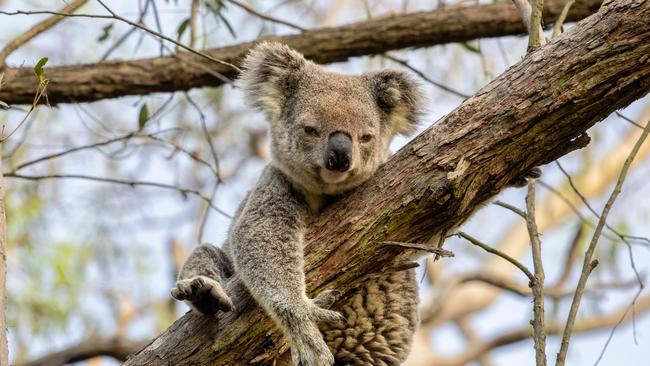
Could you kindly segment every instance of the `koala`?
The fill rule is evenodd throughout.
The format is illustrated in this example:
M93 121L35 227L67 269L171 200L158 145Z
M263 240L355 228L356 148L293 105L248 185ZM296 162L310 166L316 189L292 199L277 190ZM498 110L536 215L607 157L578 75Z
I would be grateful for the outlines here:
M389 144L395 135L413 133L421 113L422 94L417 83L402 71L387 70L354 76L333 73L305 59L301 54L285 45L273 42L261 42L252 49L243 62L243 70L237 82L250 105L262 111L270 124L271 162L263 171L259 180L240 205L231 224L227 239L221 248L205 243L194 249L180 270L176 284L171 293L175 299L187 302L193 311L207 315L235 310L237 306L223 288L226 281L237 280L275 322L290 342L293 365L305 366L360 365L399 365L406 359L417 324L418 287L413 269L377 275L368 280L340 305L341 313L328 309L337 299L337 290L325 290L313 299L306 295L303 250L303 234L324 207L369 179L389 155ZM535 168L511 182L512 187L525 185L527 178L538 178L541 170Z
M237 308L224 289L223 283L235 275L254 299L276 323L290 342L293 364L305 366L354 365L399 365L408 355L417 320L418 290L413 269L378 275L365 283L341 306L341 313L328 309L338 296L335 290L324 291L313 299L306 295L303 250L303 233L324 207L370 178L389 155L389 144L395 135L413 133L420 113L422 95L416 82L404 72L388 70L352 76L333 73L305 59L300 53L280 43L261 42L252 49L243 62L243 70L237 82L250 105L262 111L270 124L271 160L256 184L241 204L232 222L227 239L221 248L210 245L199 245L191 254L181 269L171 296L187 301L193 310L206 315Z

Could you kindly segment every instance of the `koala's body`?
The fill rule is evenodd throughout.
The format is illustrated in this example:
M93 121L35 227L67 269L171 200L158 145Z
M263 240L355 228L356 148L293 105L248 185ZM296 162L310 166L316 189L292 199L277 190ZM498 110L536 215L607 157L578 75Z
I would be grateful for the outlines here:
M299 53L282 44L263 42L254 47L244 61L244 70L238 82L251 105L263 111L270 123L272 161L264 170L259 180L241 205L232 223L226 243L220 248L203 244L195 249L182 268L172 295L177 299L187 301L193 309L207 315L236 308L224 290L223 283L235 274L255 300L270 315L289 340L294 364L305 366L357 365L398 365L406 358L417 323L418 290L413 270L381 275L368 280L341 308L341 313L327 309L335 299L335 291L325 291L313 299L307 298L303 265L303 231L327 203L367 180L387 158L389 143L395 134L412 132L418 116L421 95L416 84L406 75L397 71L384 71L353 76L332 73L307 60Z

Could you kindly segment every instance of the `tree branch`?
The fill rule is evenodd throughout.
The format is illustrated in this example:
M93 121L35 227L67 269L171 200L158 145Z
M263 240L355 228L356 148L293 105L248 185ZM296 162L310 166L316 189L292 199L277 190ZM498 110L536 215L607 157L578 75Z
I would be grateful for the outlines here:
M25 363L19 366L59 366L80 361L99 356L108 356L123 361L132 353L144 346L147 342L142 342L130 341L118 338L113 338L109 339L91 339L65 349L38 358L32 361Z
M379 54L392 50L456 42L463 42L478 38L523 34L526 30L516 10L511 4L501 2L495 4L460 7L448 7L435 11L380 17L343 26L310 30L296 35L269 37L271 39L285 43L303 53L307 58L320 63L344 61L351 57ZM236 72L232 67L209 61L202 57L184 52L176 55L156 58L73 66L48 67L48 76L51 81L47 91L50 104L84 102L129 95L134 95L185 90L198 87L222 85L225 78L236 78ZM36 87L31 68L7 68L5 77L6 87L0 91L0 100L10 104L30 103ZM227 47L207 50L203 52L213 58L236 66L254 43L248 42ZM566 21L580 20L596 11L603 0L577 0ZM544 24L551 24L560 14L564 4L564 0L548 0L544 6ZM179 62L179 58L188 62Z
M532 283L533 301L533 319L532 323L534 332L534 345L536 356L536 366L546 366L547 361L546 356L546 336L544 328L545 319L544 314L544 286L545 276L542 259L541 248L541 242L536 222L535 207L535 179L528 182L528 192L526 198L526 221L532 248L532 256L534 265L535 279Z
M421 255L421 251L402 247L376 244L386 241L409 243L426 242L430 237L450 230L469 218L475 210L515 179L535 166L547 163L587 144L586 130L616 110L645 95L650 89L650 32L646 24L650 11L650 3L644 0L622 0L614 3L527 56L440 121L426 130L398 152L367 182L348 196L328 207L305 233L305 271L310 295L326 288L336 288L344 294L335 307L345 302L357 286L374 273ZM127 361L125 365L155 364L161 360L173 365L200 364L229 365L247 363L262 354L275 354L286 342L271 320L251 302L238 308L239 313L219 313L216 318L186 314L149 345ZM236 279L226 283L226 289L236 303L245 299ZM273 364L273 359L264 359L260 364Z
M587 280L593 269L597 264L597 260L592 261L593 254L595 250L603 229L609 212L620 192L623 183L633 160L650 132L650 121L648 121L644 130L629 155L624 164L619 177L611 194L603 209L591 240L586 252L580 278L575 292L562 338L560 351L557 356L556 366L563 366L567 355L569 342L582 296L583 295Z
M35 37L51 28L61 21L65 17L60 15L53 15L35 25L26 32L9 42L0 52L0 66L4 65L6 58L14 51ZM85 4L89 0L74 0L59 11L62 13L72 13Z

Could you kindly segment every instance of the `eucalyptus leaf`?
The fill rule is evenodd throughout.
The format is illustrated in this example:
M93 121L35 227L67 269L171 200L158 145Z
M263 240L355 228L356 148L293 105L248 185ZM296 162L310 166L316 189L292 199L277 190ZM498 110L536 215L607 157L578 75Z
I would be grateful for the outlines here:
M34 69L35 74L40 77L43 76L44 72L44 66L48 61L48 57L44 57L40 59L35 66Z
M143 104L141 108L140 109L138 119L138 126L139 130L142 130L145 126L149 118L149 113L148 108L146 104Z
M97 38L97 42L101 42L99 43L106 41L109 37L114 24L112 23L108 25L107 25L102 28L102 34Z

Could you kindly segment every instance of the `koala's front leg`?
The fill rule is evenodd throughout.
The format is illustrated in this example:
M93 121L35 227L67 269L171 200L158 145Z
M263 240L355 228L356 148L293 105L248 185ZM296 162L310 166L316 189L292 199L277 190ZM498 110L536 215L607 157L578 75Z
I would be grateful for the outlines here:
M178 277L175 287L171 291L171 296L180 301L186 301L195 310L206 315L211 315L219 311L231 311L235 307L223 288L224 281L232 275L233 270L231 261L221 249L209 244L202 244L194 249L181 268Z
M291 344L291 352L294 365L311 366L331 366L335 361L317 326L318 321L335 322L343 319L339 313L326 309L333 301L333 292L325 292L316 299L310 299L306 296L303 253L302 228L306 209L305 205L296 195L282 174L274 168L268 167L250 195L230 233L230 244L236 271L247 288L256 300L274 320L284 332Z

